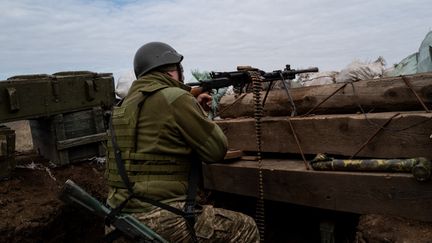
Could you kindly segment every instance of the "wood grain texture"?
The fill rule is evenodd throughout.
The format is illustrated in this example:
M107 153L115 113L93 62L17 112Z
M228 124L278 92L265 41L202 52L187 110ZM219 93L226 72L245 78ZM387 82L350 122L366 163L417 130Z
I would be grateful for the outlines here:
M397 173L336 172L316 171L306 171L302 161L267 159L263 159L264 195L265 199L327 209L364 214L378 214L398 216L427 221L432 221L432 182L428 181L423 183L417 182L411 174ZM225 192L254 197L258 196L258 170L256 161L238 161L231 164L208 164L203 167L205 188Z
M413 93L406 85L401 77L390 77L381 79L358 81L347 85L333 96L317 108L312 114L331 114L354 113L361 111L358 107L359 103L365 111L373 110L373 112L423 110L422 106L418 101ZM290 92L299 115L304 114L325 99L336 90L345 84L342 83L325 85L295 88L291 89ZM233 103L236 99L234 95L226 95L221 99L219 109L221 118L248 117L253 117L253 95L250 93L234 104ZM283 116L291 114L291 106L285 91L283 90L275 90L270 92L264 107L265 112L264 116ZM432 104L432 73L425 73L405 76L409 81L418 95L431 110Z
M396 113L390 112L384 113L371 113L366 116L362 114L354 115L319 115L308 117L262 117L262 151L278 153L299 153L298 147L293 137L293 133L289 126L288 119L290 119L300 142L303 152L307 154L327 153L336 155L351 156L387 121ZM404 112L393 118L388 125L382 130L358 153L357 157L386 158L400 158L425 157L432 160L432 140L430 136L432 132L432 114L424 112ZM217 122L227 136L230 149L238 149L244 151L256 151L255 132L255 124L253 118L238 118L236 119L228 119Z

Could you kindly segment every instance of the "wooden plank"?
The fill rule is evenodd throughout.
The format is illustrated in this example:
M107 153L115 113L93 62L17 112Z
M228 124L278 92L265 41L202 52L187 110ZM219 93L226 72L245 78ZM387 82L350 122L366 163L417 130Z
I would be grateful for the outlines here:
M74 161L80 160L97 156L105 156L105 147L104 143L107 138L106 130L104 124L102 108L98 107L93 107L92 109L70 113L54 115L47 119L40 119L31 121L32 135L35 148L40 151L41 155L49 159L54 163L61 165L69 164Z
M241 150L228 150L224 158L224 160L228 160L239 159L242 157L243 153Z
M312 114L330 114L355 113L359 111L358 105L360 104L366 112L372 110L375 112L395 111L423 110L421 105L407 86L401 77L380 78L382 79L358 81L347 85L315 110ZM345 84L339 83L335 84L294 88L290 90L299 115L304 114ZM253 95L250 93L234 104L236 97L233 95L227 95L222 98L219 105L220 115L222 118L231 117L252 117L254 112L253 101ZM265 116L283 116L291 114L291 105L284 90L275 90L270 92L264 108ZM432 73L419 74L406 76L419 96L430 109L432 104Z
M89 144L104 141L108 140L107 139L107 135L104 131L104 133L93 134L76 138L66 139L61 141L57 141L57 148L58 150L62 150L77 146Z
M102 133L102 132L106 133L107 128L105 126L104 120L103 113L102 109L99 107L94 107L93 110L93 116L94 120L95 128L96 133ZM106 155L106 144L104 143L99 143L98 146L98 155L101 157ZM106 141L107 139L107 135L104 140Z
M5 179L3 178L8 178L11 174L16 165L15 154L15 142L16 140L15 131L6 126L0 125L0 180Z
M375 173L311 171L305 170L302 161L267 159L263 159L263 168L264 195L265 199L327 209L364 214L372 213L405 217L425 221L432 221L432 184L431 180L421 183L416 181L411 174L395 173ZM258 197L258 170L256 161L238 161L231 164L207 164L203 166L204 182L204 188L247 196Z
M307 154L327 153L336 155L351 156L387 121L396 113L373 113L367 114L367 120L363 114L353 115L320 115L308 117L266 117L262 118L262 152L289 153L300 153L289 125L288 119L290 118L301 145L303 152ZM432 113L418 112L405 112L393 118L386 128L381 131L358 153L358 157L387 158L397 158L426 157L432 160L432 141L430 137L432 129ZM252 118L217 120L217 123L227 136L230 149L238 149L244 151L256 151L255 132L255 124Z
M59 141L64 140L68 137L66 135L67 132L65 128L65 122L64 115L62 114L58 114L53 117L52 121L54 128L55 133L51 135L54 136L54 141ZM48 152L46 153L58 154L58 155L54 157L58 157L58 162L60 165L64 165L68 164L70 160L68 151L60 150L59 151L57 147L45 147L45 149L52 150L56 149L58 151L56 152Z

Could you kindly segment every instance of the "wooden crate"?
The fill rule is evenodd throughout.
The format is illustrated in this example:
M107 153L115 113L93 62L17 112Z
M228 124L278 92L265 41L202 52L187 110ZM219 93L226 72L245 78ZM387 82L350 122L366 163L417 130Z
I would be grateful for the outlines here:
M14 76L5 81L0 81L0 123L11 121L45 118L55 115L85 110L93 107L100 106L107 108L111 107L115 100L114 87L114 80L112 74L106 73L96 73L85 71L79 71L77 72L62 72L49 75L46 74Z
M11 175L12 170L15 168L15 131L5 126L1 125L0 126L0 180L7 178Z
M60 114L43 119L31 120L30 123L34 147L40 154L52 162L57 165L64 165L94 157L98 157L105 156L106 152L106 148L105 144L107 139L106 128L103 116L103 111L101 107L95 107L92 109L70 113Z

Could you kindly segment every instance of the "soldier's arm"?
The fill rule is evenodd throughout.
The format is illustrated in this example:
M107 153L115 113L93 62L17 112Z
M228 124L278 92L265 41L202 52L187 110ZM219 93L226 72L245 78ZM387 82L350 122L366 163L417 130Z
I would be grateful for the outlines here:
M227 139L219 126L207 118L197 101L192 95L187 95L185 94L178 98L173 104L175 107L175 118L179 126L179 129L186 141L196 153L203 162L212 163L222 161L227 151Z

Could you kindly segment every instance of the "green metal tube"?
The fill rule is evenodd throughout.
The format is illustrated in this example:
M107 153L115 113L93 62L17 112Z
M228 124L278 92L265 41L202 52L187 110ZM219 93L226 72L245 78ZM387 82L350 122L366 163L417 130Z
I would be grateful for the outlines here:
M95 214L101 217L104 217L109 214L111 210L106 207L80 187L73 182L73 181L68 179L66 182L60 195L60 199L66 202L71 203L76 203L84 207Z
M132 239L136 242L157 242L166 243L168 242L144 224L132 216L128 214L119 214L112 217L114 217L111 223L115 228L119 230ZM72 181L73 180L67 180L60 195L60 199L65 202L70 203L76 203L102 218L106 218L109 214L111 210L105 206Z

